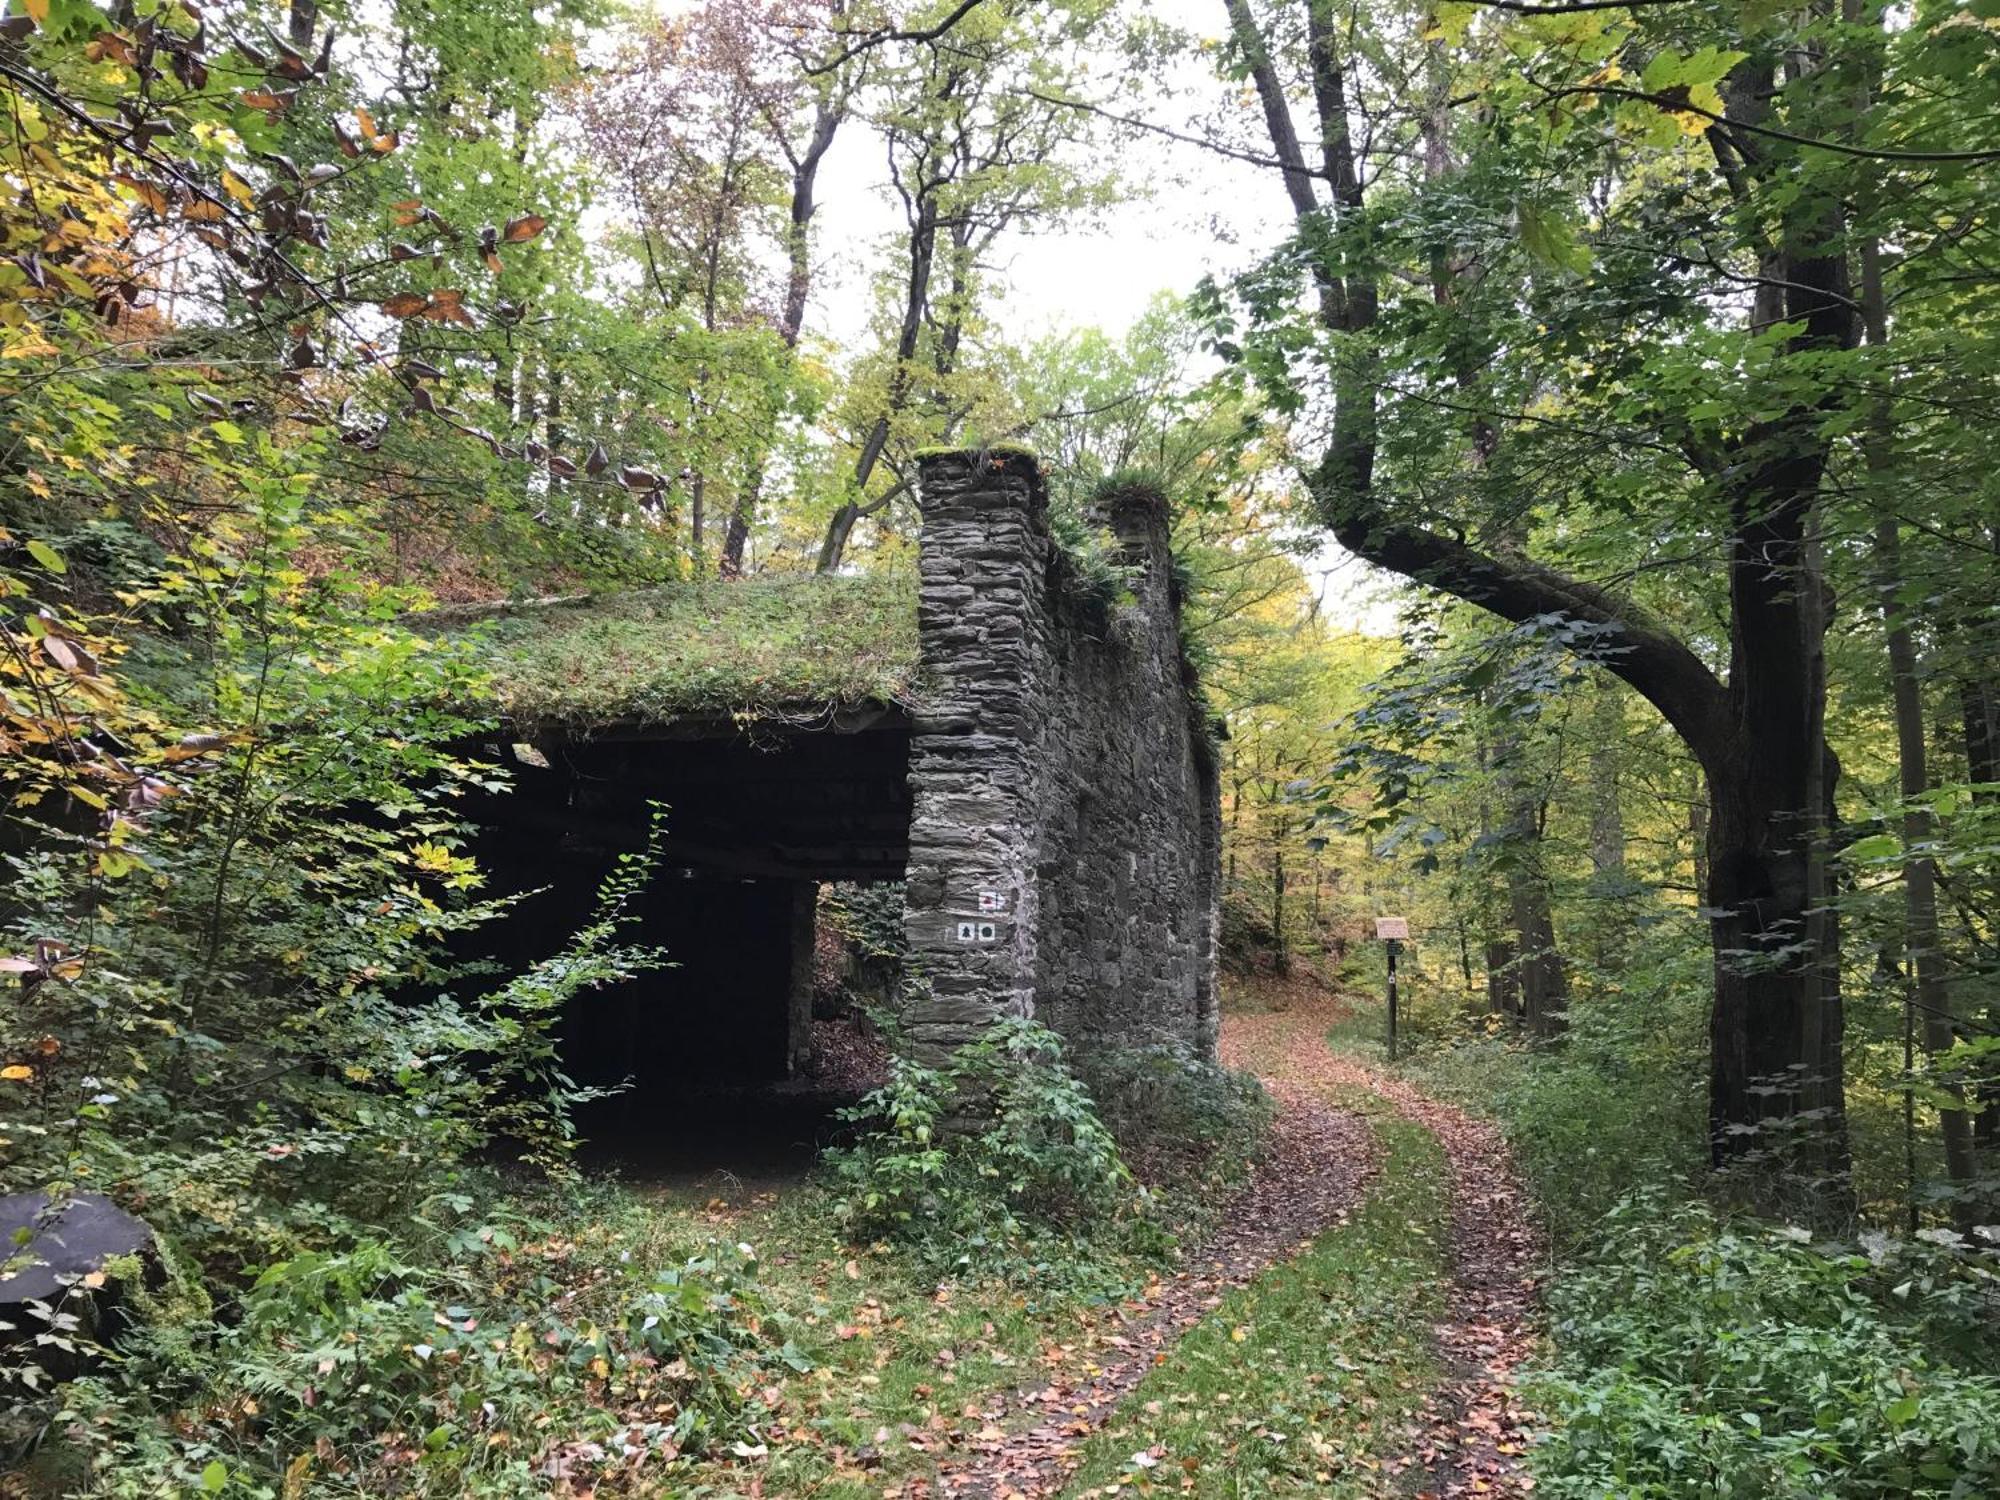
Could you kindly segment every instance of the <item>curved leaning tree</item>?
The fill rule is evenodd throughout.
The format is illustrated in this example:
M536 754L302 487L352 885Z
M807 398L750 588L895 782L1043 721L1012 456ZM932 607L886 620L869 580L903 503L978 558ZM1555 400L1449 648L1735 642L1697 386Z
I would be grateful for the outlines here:
M1714 1165L1740 1170L1767 1208L1807 1192L1807 1212L1839 1218L1851 1205L1842 1082L1834 758L1826 738L1829 578L1869 546L1902 459L1893 316L1897 298L1979 275L1984 237L1971 208L2000 165L1986 27L1947 7L1919 5L1909 27L1885 29L1880 6L1682 3L1442 4L1393 10L1321 0L1219 0L1224 68L1244 86L1233 153L1266 167L1293 209L1290 242L1210 304L1222 353L1290 421L1317 515L1343 545L1370 562L1557 637L1633 686L1671 723L1705 773L1711 802L1704 901L1715 950L1709 1124ZM1980 380L1990 355L1974 339L1942 352L1957 380ZM1966 1116L1946 1107L1948 1148Z

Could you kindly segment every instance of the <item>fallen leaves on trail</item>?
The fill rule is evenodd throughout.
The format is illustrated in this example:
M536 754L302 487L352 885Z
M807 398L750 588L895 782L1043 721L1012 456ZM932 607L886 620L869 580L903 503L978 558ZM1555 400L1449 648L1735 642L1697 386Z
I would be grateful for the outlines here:
M1323 1043L1325 1020L1304 1015L1229 1017L1224 1024L1224 1051L1232 1065L1256 1067L1279 1106L1269 1152L1223 1217L1224 1227L1175 1274L1150 1285L1145 1296L1109 1311L1103 1346L1089 1362L1051 1357L1047 1381L989 1398L980 1409L983 1424L967 1453L944 1460L934 1481L915 1479L902 1486L902 1500L1028 1500L1057 1493L1076 1460L1077 1450L1188 1330L1208 1316L1225 1296L1342 1221L1375 1170L1373 1136L1362 1119L1328 1105L1319 1066L1334 1061ZM1254 1046L1233 1046L1244 1022L1260 1033Z
M1515 1404L1514 1371L1533 1351L1540 1242L1526 1214L1524 1193L1513 1170L1511 1155L1497 1126L1433 1099L1403 1080L1337 1056L1329 1059L1329 1078L1377 1093L1405 1117L1429 1129L1443 1146L1452 1171L1452 1277L1446 1318L1435 1331L1450 1376L1426 1401L1418 1446L1400 1466L1426 1475L1418 1500L1454 1500L1461 1496L1525 1497L1535 1488L1522 1460L1532 1441L1532 1415Z
M1224 1218L1227 1226L1179 1275L1114 1315L1129 1322L1108 1353L1079 1380L1063 1378L989 1402L973 1453L945 1460L933 1483L918 1478L901 1486L901 1500L1030 1500L1059 1492L1081 1446L1180 1337L1216 1307L1224 1295L1343 1220L1374 1172L1372 1137L1364 1122L1327 1104L1329 1091L1353 1087L1375 1094L1438 1137L1452 1173L1452 1278L1446 1319L1434 1331L1450 1377L1426 1401L1406 1452L1382 1466L1400 1491L1412 1488L1424 1500L1527 1496L1535 1485L1521 1460L1530 1442L1530 1415L1515 1404L1513 1372L1532 1350L1539 1247L1506 1146L1496 1127L1431 1098L1403 1080L1331 1053L1324 1037L1346 1003L1323 987L1300 982L1283 988L1273 1009L1226 1016L1221 1049L1225 1063L1257 1072L1280 1105L1270 1155ZM1032 1424L1010 1433L999 1425L1009 1417Z
M884 1037L857 1018L812 1022L812 1052L807 1075L822 1088L859 1096L885 1084L891 1076L891 1051Z

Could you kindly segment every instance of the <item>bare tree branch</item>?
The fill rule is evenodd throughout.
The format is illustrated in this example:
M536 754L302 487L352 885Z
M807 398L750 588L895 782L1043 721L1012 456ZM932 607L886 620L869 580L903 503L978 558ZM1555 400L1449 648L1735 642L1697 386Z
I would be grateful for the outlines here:
M1086 101L1026 89L1019 92L1042 103L1089 114L1166 139L1197 147L1217 155L1262 168L1289 172L1300 171L1311 177L1324 178L1326 174L1302 166L1292 166L1272 156L1232 147L1212 139L1183 132L1143 119L1118 113Z
M1927 152L1863 147L1837 141L1805 136L1710 110L1679 96L1624 88L1607 84L1587 84L1544 91L1550 101L1568 97L1596 95L1641 101L1671 113L1692 115L1711 121L1725 137L1741 132L1843 156L1868 160L1937 163L1981 162L2000 161L2000 150L1949 151Z
M925 43L944 37L984 0L963 0L940 22L932 27L906 30L886 29L861 34L862 38L827 61L803 65L807 75L816 76L833 71L857 56L884 45L901 42ZM851 36L856 33L838 33Z

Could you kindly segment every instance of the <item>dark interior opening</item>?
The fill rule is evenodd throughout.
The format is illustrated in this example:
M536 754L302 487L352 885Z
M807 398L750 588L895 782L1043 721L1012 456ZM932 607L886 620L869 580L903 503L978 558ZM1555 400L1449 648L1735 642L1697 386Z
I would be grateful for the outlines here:
M563 1021L558 1042L566 1070L580 1083L618 1091L585 1107L579 1119L589 1158L667 1177L724 1170L747 1178L805 1166L833 1134L833 1113L853 1098L852 1084L829 1085L815 1076L812 1001L815 898L821 881L900 880L908 849L908 722L887 710L747 731L723 720L572 736L539 735L525 756L508 743L481 747L513 768L515 788L472 809L478 857L494 893L530 892L508 917L475 934L477 950L514 972L547 955L593 915L597 888L620 854L643 849L654 803L665 805L659 865L641 899L634 940L665 949L668 967L577 997Z

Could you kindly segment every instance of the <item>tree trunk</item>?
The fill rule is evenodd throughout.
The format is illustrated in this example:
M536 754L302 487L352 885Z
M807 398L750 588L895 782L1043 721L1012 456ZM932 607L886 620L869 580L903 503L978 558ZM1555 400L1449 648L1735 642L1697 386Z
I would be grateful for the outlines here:
M551 454L561 454L569 436L562 424L563 380L561 366L552 360L546 370L546 393L544 407L544 442ZM566 483L561 476L551 473L549 479L551 494L561 493Z
M1706 793L1705 781L1698 769L1695 774L1697 781L1696 796L1689 802L1687 824L1690 843L1693 886L1699 898L1706 899L1710 884L1709 875L1708 834L1710 803Z
M1503 938L1493 938L1484 945L1489 1009L1494 1013L1517 1019L1522 1015L1518 970L1514 967L1515 951L1510 941Z
M811 223L817 211L816 192L817 174L843 120L845 108L824 97L816 105L813 129L806 146L792 161L792 190L786 236L787 268L786 293L778 327L786 350L797 350L812 284ZM761 456L749 481L730 512L718 565L723 576L736 576L742 571L748 536L766 476ZM839 16L843 7L836 5L832 13Z
M1916 644L1901 594L1904 577L1900 529L1891 492L1894 413L1886 394L1873 403L1863 449L1876 507L1875 565L1883 615L1897 745L1902 814L1905 960L1901 966L1905 1005L1918 1019L1925 1054L1932 1058L1954 1046L1956 1033L1937 912L1936 865L1928 853L1935 835L1933 814L1920 800L1930 790L1924 710ZM1940 1127L1948 1177L1956 1192L1952 1209L1962 1228L1969 1229L1974 1217L1969 1192L1978 1174L1970 1117L1964 1108L1941 1108ZM1860 301L1866 338L1872 346L1885 347L1890 335L1878 244L1868 239L1860 249ZM1960 1085L1946 1081L1947 1094L1962 1098Z
M2000 680L1967 676L1959 684L1968 778L1975 786L1974 796L1977 801L2000 799Z
M1969 675L1958 684L1968 779L1974 785L1974 803L1989 803L2000 799L2000 680ZM1989 1060L1980 1068L1976 1091L1981 1108L1974 1121L1975 1143L1982 1152L2000 1153L2000 1063ZM2000 1003L1989 1003L1984 1014L1989 1032L2000 1033Z
M1563 1028L1567 1006L1567 984L1561 956L1557 949L1546 886L1537 881L1520 881L1512 889L1512 918L1522 957L1516 963L1519 982L1519 1005L1524 1023L1532 1035L1545 1039L1555 1037Z
M1512 928L1513 972L1520 1016L1530 1033L1539 1038L1551 1038L1561 1030L1567 1006L1567 986L1563 960L1556 944L1549 885L1540 832L1540 805L1524 787L1511 787L1510 843L1516 861L1507 884L1509 917Z
M1274 967L1279 974L1289 974L1289 952L1285 934L1285 901L1287 880L1282 848L1275 839L1282 836L1281 831L1274 839L1272 858L1272 877L1273 885L1272 918L1274 949Z
M1510 996L1523 1023L1536 1038L1551 1037L1560 1029L1567 999L1565 970L1555 939L1550 890L1542 838L1543 805L1519 763L1526 753L1522 735L1505 727L1489 749L1483 742L1479 747L1482 764L1489 758L1496 771L1505 822L1503 832L1507 862L1502 871L1507 919L1510 928L1508 978ZM1482 804L1482 824L1488 814Z
M1592 867L1591 890L1596 899L1593 907L1590 942L1593 959L1599 970L1610 971L1620 963L1633 926L1627 906L1638 889L1626 869L1626 837L1622 814L1619 777L1623 722L1623 697L1609 681L1597 686L1590 714L1591 747L1588 760L1588 792L1590 811L1589 848Z
M872 510L863 503L866 485L886 446L893 417L907 404L914 383L911 364L916 352L928 301L938 222L938 207L934 196L926 194L916 201L907 244L909 259L905 301L886 406L873 424L858 456L850 486L853 498L841 505L830 520L816 564L818 574L837 570L857 522Z
M1776 1122L1805 1143L1804 1158L1822 1168L1807 1213L1825 1223L1847 1218L1852 1203L1841 1095L1839 1000L1825 964L1832 931L1810 915L1823 908L1826 812L1837 767L1824 745L1824 601L1811 536L1829 449L1823 411L1806 399L1750 422L1717 453L1688 454L1710 489L1727 501L1730 667L1722 682L1686 642L1626 596L1522 556L1486 554L1453 533L1414 521L1376 483L1380 357L1373 347L1381 272L1365 260L1365 236L1344 236L1314 262L1322 323L1344 343L1331 373L1332 429L1306 482L1322 521L1344 547L1370 562L1444 590L1519 624L1551 613L1616 631L1616 652L1602 663L1655 705L1700 759L1714 802L1707 843L1714 966L1710 1100L1711 1157L1716 1166L1741 1166L1764 1207L1786 1202L1784 1173L1766 1170ZM1224 0L1233 40L1262 104L1274 153L1307 244L1363 213L1366 193L1345 105L1345 66L1324 6L1301 4L1324 170L1306 168L1285 87L1246 0ZM1772 224L1755 314L1761 326L1787 325L1784 360L1852 346L1854 332L1837 203L1799 194ZM1724 188L1763 183L1783 173L1755 132L1729 128L1768 115L1777 85L1769 52L1740 62L1724 83L1724 121L1709 133Z
M1876 552L1883 602L1897 742L1902 812L1905 962L1902 967L1907 1003L1918 1015L1924 1051L1933 1058L1955 1045L1956 1031L1937 911L1936 864L1927 854L1936 834L1932 812L1920 800L1929 790L1926 737L1917 655L1906 615L1897 601L1901 575L1899 525L1893 515L1885 515L1877 528ZM1947 1175L1959 1195L1954 1201L1954 1216L1969 1226L1973 1204L1966 1195L1978 1175L1970 1116L1964 1108L1942 1108L1939 1115ZM1945 1083L1947 1093L1961 1095L1957 1082Z
M1804 814L1808 786L1821 775L1785 756L1746 750L1746 775L1711 777L1711 808L1707 842L1711 931L1715 955L1709 1111L1713 1165L1746 1167L1754 1178L1775 1179L1803 1167L1821 1172L1822 1207L1832 1219L1848 1212L1848 1151L1844 1125L1838 1022L1825 1013L1830 1000L1819 981L1822 956L1814 948L1816 818Z
M1608 684L1597 688L1592 713L1592 746L1589 758L1590 818L1590 852L1595 883L1605 894L1618 894L1627 891L1625 832L1623 823L1619 781L1619 751L1623 725L1622 700Z
M492 396L500 415L500 426L503 430L513 425L518 418L517 399L516 354L509 339L509 345L495 354L492 384Z

